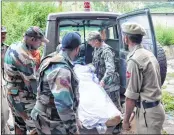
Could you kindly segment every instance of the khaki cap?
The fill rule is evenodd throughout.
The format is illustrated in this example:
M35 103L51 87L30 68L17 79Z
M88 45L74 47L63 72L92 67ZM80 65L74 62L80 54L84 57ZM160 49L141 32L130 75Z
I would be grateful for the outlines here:
M146 35L145 29L143 27L136 23L123 23L122 26L122 30L124 33L131 34L138 34L144 36Z
M94 40L100 38L101 38L101 36L99 32L97 31L93 31L89 33L87 40L89 43L89 41Z

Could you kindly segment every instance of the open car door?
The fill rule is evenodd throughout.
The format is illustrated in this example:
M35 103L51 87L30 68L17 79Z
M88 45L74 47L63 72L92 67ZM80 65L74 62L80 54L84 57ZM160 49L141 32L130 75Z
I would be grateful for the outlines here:
M120 69L121 89L121 93L122 95L125 91L126 85L126 60L128 52L125 48L124 44L123 43L122 31L121 26L123 23L127 22L131 23L132 22L140 24L146 31L146 36L143 37L142 45L147 49L153 52L156 57L157 57L157 51L156 40L153 25L151 15L149 9L140 9L142 10L138 10L128 13L122 15L117 18L117 27L119 35L120 47L120 67L123 67L121 68Z

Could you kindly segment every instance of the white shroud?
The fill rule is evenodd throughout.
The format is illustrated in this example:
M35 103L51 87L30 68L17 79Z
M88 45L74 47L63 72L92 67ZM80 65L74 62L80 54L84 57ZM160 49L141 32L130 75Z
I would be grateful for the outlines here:
M99 86L97 77L96 76L88 65L75 65L74 70L79 80L79 84L80 102L78 111L79 115L79 118L83 125L85 127L88 129L97 128L99 125L101 128L101 125L105 126L105 124L109 118L110 118L121 115L120 111L119 111L111 100L110 98L102 87Z

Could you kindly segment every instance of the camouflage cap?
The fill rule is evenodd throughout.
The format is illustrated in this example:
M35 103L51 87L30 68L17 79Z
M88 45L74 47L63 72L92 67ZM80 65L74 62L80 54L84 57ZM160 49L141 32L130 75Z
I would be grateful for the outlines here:
M5 26L1 26L1 32L2 32L6 33L7 31Z
M42 40L42 42L48 43L49 41L44 35L43 31L37 26L33 26L31 27L25 32L25 36L27 36L37 38Z
M122 30L124 33L131 34L135 34L145 36L146 34L145 29L141 26L139 24L133 23L123 23L122 26Z
M101 39L101 34L97 31L93 31L89 33L87 40L88 42L92 40L99 39Z

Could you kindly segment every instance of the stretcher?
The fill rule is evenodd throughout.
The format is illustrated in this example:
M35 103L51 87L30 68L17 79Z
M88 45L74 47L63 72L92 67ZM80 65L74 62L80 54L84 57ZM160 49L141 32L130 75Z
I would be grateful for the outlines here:
M119 124L121 119L121 113L116 107L109 97L106 92L99 84L99 83L98 79L94 73L95 69L90 65L77 65L79 64L75 65L74 70L79 80L79 86L80 102L78 110L79 118L82 123L83 127L85 127L87 129L92 129L96 128L98 132L98 133L102 133L102 134L106 132L108 127L110 127L115 126Z

